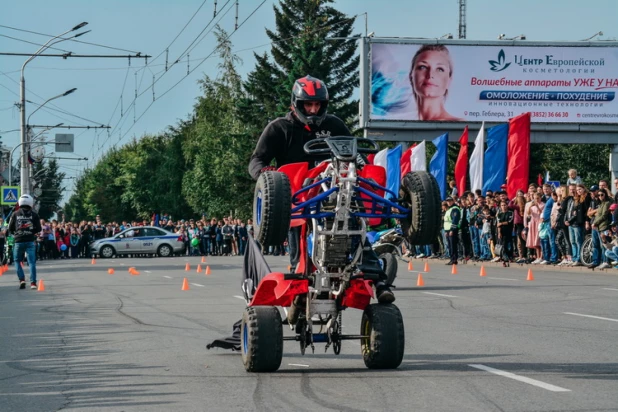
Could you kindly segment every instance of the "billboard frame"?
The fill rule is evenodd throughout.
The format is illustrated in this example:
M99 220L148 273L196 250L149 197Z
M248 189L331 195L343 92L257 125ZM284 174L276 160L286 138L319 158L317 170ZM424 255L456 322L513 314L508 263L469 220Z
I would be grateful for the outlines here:
M360 37L360 91L359 128L364 131L364 136L377 140L410 142L431 139L444 132L457 132L448 134L450 141L457 141L466 124L470 131L479 130L481 125L481 121L457 122L434 122L371 120L370 116L371 106L371 44L435 44L465 46L509 46L532 47L611 47L618 48L618 41L588 41L568 42L562 41L548 42L521 40L503 40L489 41L413 38L390 38ZM567 143L618 144L618 123L603 124L585 123L548 123L534 122L531 126L531 143ZM501 123L486 122L485 126L490 127ZM586 134L585 140L581 134Z

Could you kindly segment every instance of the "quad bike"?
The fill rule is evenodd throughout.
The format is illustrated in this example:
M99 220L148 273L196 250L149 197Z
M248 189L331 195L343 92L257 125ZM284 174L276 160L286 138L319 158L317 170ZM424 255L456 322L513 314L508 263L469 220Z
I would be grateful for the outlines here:
M399 310L394 304L370 304L374 284L379 281L380 266L374 257L372 266L367 252L371 252L371 246L366 242L368 225L375 226L385 219L399 219L405 236L413 243L430 243L440 231L440 195L436 180L426 172L411 172L403 177L399 194L386 189L386 174L383 167L364 163L359 155L377 153L378 145L371 139L338 136L308 141L303 149L310 158L323 161L310 171L308 162L289 164L261 174L256 184L253 210L255 237L261 245L279 244L284 241L290 227L300 227L300 261L293 273L271 273L261 279L243 315L241 323L241 352L245 369L250 372L273 372L281 366L284 340L298 341L303 356L308 347L315 351L315 343L325 343L325 351L332 346L334 353L339 355L343 340L360 340L363 359L366 366L373 369L391 369L399 366L403 358L405 342L403 318ZM342 334L342 310L354 307L363 311L359 334ZM294 332L293 336L283 336L283 322L277 306L287 308L286 322Z

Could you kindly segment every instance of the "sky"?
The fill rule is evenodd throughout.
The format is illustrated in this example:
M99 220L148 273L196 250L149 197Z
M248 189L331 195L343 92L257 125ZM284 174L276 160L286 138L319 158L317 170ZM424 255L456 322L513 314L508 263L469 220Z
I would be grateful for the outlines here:
M254 52L261 54L271 49L264 29L274 29L274 6L279 0L238 0L238 23L245 22L234 32L236 15L235 0L217 0L218 15L213 22L214 0L54 0L30 0L3 3L0 25L55 36L82 22L89 22L81 31L92 30L77 40L103 45L109 48L67 41L56 44L48 53L98 54L127 56L137 52L151 56L146 67L143 59L113 58L83 58L37 57L25 67L26 99L39 104L74 87L76 92L49 103L31 118L30 124L91 126L110 125L110 130L53 129L46 134L52 142L56 133L73 133L75 137L75 154L53 154L53 146L46 146L48 156L71 158L58 160L62 171L70 178L78 176L84 168L93 166L112 145L121 145L146 134L155 134L189 116L200 93L197 81L205 75L217 77L217 58L209 57L215 46L214 33L209 31L216 22L233 35L229 38L243 63L238 69L244 78L255 66ZM578 41L602 31L601 39L618 39L618 0L467 0L467 40L495 40L501 34L512 37L522 34L532 41ZM378 37L415 37L436 38L451 33L458 38L458 0L336 0L333 6L349 16L358 16L353 33L364 34L366 15L368 30ZM19 70L28 57L0 56L0 135L5 146L14 147L19 143L19 111L14 104L19 101ZM51 37L0 27L0 52L33 53ZM66 180L65 202L72 193L73 180ZM171 65L190 45L189 62L185 56L178 64ZM26 103L26 114L30 115L37 106ZM167 48L169 70L165 70Z

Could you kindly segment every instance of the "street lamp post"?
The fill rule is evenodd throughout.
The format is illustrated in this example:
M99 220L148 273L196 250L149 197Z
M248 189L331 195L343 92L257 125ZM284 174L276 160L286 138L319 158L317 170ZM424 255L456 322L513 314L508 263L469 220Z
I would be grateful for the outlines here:
M82 22L71 29L59 35L52 38L48 41L38 50L26 60L21 69L20 88L20 116L21 144L22 147L21 152L20 184L21 188L21 193L29 193L30 189L28 161L27 155L29 150L28 143L28 135L26 125L26 117L25 104L26 104L24 71L27 64L46 49L59 42L78 37L86 32L83 32L68 38L61 38L66 34L80 29L88 24L87 22Z

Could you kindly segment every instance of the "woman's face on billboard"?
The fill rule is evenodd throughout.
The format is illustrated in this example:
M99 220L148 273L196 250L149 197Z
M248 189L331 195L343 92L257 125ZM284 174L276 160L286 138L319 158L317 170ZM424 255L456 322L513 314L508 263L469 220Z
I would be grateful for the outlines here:
M415 64L413 71L413 84L417 95L424 97L441 97L445 95L450 85L450 63L447 53L440 51L425 51L419 55Z

